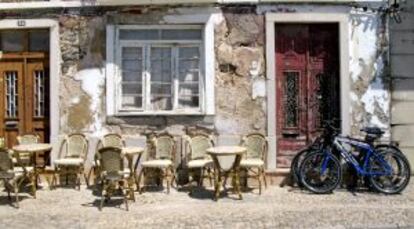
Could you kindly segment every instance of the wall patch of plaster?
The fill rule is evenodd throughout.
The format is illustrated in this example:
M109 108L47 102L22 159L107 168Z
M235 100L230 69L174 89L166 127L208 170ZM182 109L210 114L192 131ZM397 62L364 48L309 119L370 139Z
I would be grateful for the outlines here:
M90 69L85 69L78 72L75 74L74 79L81 82L81 87L84 92L90 97L90 111L93 116L93 122L88 129L95 135L100 135L102 130L102 121L99 116L102 110L101 105L101 97L103 92L103 88L105 81L104 69L94 68Z

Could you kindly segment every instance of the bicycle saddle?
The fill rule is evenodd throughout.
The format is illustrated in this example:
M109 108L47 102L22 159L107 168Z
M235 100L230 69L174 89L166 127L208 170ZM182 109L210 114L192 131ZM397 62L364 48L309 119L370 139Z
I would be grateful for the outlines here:
M366 133L372 135L382 136L385 132L380 129L381 128L375 127L363 127L365 128L361 129L361 131Z

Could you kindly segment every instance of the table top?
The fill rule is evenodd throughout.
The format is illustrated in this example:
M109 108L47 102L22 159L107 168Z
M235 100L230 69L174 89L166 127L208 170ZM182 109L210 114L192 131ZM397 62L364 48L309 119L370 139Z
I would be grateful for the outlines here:
M122 149L122 153L125 155L133 155L142 154L144 152L144 148L135 146L130 146L126 147L123 147Z
M12 148L14 151L21 152L28 152L30 153L47 151L52 149L52 145L47 143L35 143L31 144L17 145Z
M237 146L219 146L217 147L213 147L206 149L207 153L214 155L230 155L241 154L246 153L247 149L245 147Z

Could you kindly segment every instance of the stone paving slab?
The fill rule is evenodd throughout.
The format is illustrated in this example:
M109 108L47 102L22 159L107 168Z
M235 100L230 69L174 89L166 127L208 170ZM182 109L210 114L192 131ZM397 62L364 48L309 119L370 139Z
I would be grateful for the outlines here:
M414 185L410 185L404 194L389 196L363 191L354 193L343 190L339 190L329 195L315 195L296 189L273 186L269 187L260 197L256 190L243 194L244 200L235 200L236 196L223 197L217 202L212 200L212 190L197 190L191 197L188 192L173 190L169 195L162 191L144 192L141 196L136 192L136 203L130 202L130 211L125 211L125 207L120 199L113 200L104 207L102 213L98 209L99 198L84 186L80 191L69 188L60 188L53 190L46 189L38 191L38 198L34 199L26 193L21 193L20 209L16 209L9 205L6 192L0 192L0 228L73 228L77 229L90 228L225 228L414 228Z

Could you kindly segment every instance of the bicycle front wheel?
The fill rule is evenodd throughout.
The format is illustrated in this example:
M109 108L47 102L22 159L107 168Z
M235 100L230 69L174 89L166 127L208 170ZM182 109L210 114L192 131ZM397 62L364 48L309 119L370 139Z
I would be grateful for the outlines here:
M391 148L384 149L378 150L378 154L371 156L369 162L370 174L369 179L371 186L377 191L386 194L395 194L399 193L404 190L407 186L410 179L411 171L409 163L407 159L402 153L395 150Z
M319 194L325 194L330 193L340 184L342 177L342 172L340 163L338 159L333 155L329 153L325 153L321 151L319 151L307 155L304 159L300 168L300 180L303 186L308 190L314 193Z

